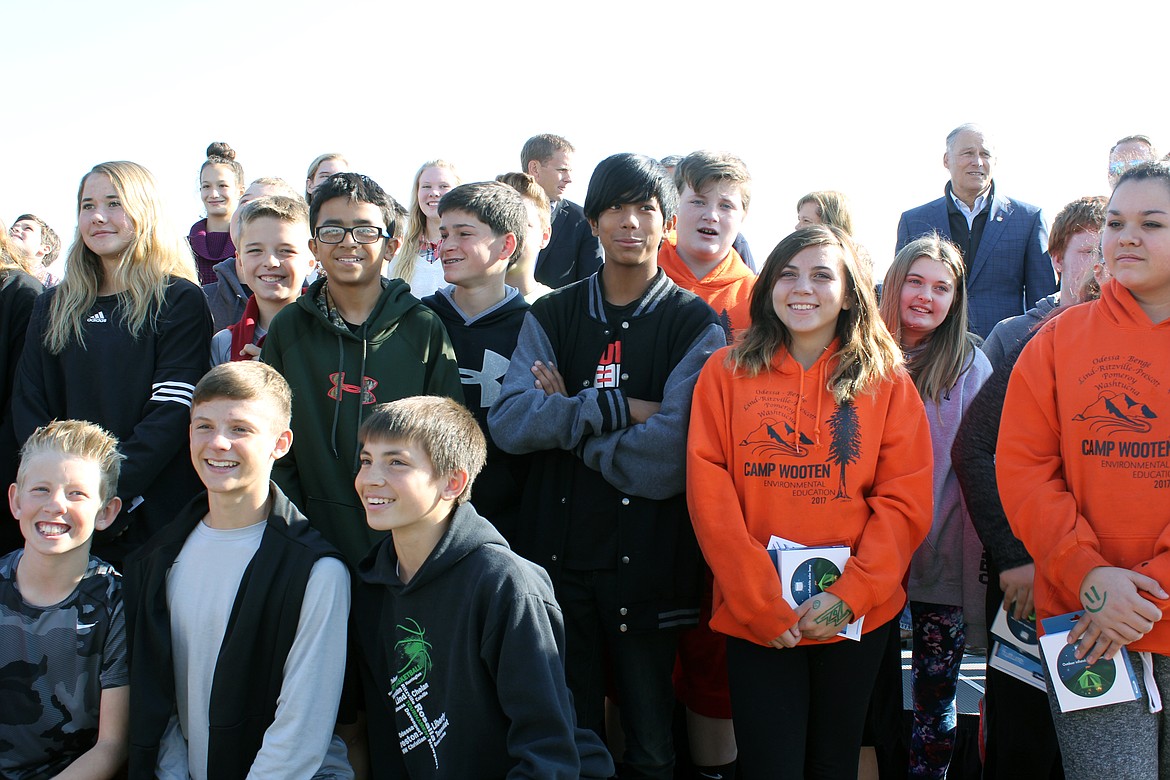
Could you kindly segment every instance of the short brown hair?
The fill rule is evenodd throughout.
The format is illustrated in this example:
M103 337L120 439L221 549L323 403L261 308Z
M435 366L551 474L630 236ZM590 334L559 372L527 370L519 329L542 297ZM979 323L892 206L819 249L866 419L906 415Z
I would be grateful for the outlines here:
M1110 154L1113 154L1121 145L1129 143L1138 143L1146 145L1150 149L1152 154L1156 155L1152 141L1148 136L1140 134L1135 134L1126 136L1120 139L1111 147Z
M524 246L524 241L527 225L527 212L520 194L512 187L497 181L462 184L450 190L442 196L437 209L440 216L450 211L462 211L472 215L487 226L496 238L510 233L514 236L516 245L508 260L509 267L521 256Z
M543 165L557 153L561 151L571 153L575 152L573 145L566 139L560 136L552 134L541 134L529 138L525 143L521 152L521 169L527 170L530 161L535 160Z
M1108 199L1103 196L1084 196L1064 206L1054 220L1049 235L1048 247L1050 255L1058 255L1062 257L1072 237L1083 231L1099 232L1104 223Z
M13 224L26 220L36 223L40 227L41 241L48 249L41 261L43 265L50 265L59 257L61 245L60 239L56 232L42 219L30 212L17 217Z
M487 453L486 440L475 418L467 408L449 398L436 396L414 396L375 406L372 413L363 422L359 430L359 441L362 447L369 441L407 441L421 447L432 463L435 475L440 477L466 470L468 476L467 486L456 500L457 504L465 503L471 497L471 486L486 462Z
M72 420L56 420L36 429L25 442L20 451L21 461L17 475L17 483L22 484L26 476L28 463L36 456L49 453L91 461L98 465L101 475L101 500L103 505L116 496L121 463L126 457L118 451L118 439L101 427L88 421Z
M192 409L202 403L220 399L247 401L257 400L265 403L287 428L291 419L291 408L292 392L286 380L276 369L264 363L255 361L234 361L213 367L195 386L192 403Z
M724 181L738 185L744 212L748 210L751 197L751 178L746 165L739 157L726 152L716 152L701 150L689 154L678 163L673 172L675 185L681 195L685 187L689 185L696 193L713 181Z

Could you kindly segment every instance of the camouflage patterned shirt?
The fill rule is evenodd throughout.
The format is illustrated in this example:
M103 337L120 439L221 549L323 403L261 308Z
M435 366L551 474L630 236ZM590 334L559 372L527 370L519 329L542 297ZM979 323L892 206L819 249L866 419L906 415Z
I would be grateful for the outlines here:
M24 550L18 550L0 558L0 776L21 780L54 776L96 743L101 689L127 685L126 642L120 575L109 565L91 556L87 570L77 589L61 603L47 607L36 607L23 601L14 576Z

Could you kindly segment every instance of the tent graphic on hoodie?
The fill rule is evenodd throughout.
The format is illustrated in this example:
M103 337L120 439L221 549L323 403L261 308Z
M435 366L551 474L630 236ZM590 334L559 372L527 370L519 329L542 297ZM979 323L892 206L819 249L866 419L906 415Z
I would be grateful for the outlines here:
M1119 432L1134 433L1147 433L1152 429L1151 419L1157 419L1157 415L1145 404L1135 400L1127 393L1118 393L1110 391L1102 391L1096 400L1077 415L1073 417L1073 421L1089 421L1091 431L1112 435Z

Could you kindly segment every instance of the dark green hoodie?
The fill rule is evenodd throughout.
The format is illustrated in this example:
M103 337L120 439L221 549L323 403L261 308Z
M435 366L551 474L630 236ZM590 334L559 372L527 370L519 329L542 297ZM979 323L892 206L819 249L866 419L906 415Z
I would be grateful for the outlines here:
M282 373L293 390L293 449L274 467L273 478L327 540L339 549L353 568L385 533L369 529L353 483L359 467L357 429L375 404L428 393L462 400L462 389L453 349L439 318L417 300L402 280L383 281L383 291L366 322L354 331L332 320L318 303L325 280L318 280L292 305L285 308L272 320L261 358Z

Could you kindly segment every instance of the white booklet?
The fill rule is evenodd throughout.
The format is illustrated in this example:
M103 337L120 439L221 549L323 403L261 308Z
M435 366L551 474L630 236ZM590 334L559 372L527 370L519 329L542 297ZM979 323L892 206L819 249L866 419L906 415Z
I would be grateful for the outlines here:
M840 577L851 554L850 548L845 546L809 547L780 537L772 536L769 541L768 550L779 575L785 600L795 608L808 599L823 592ZM860 616L840 631L838 635L857 641L861 639L864 616Z
M1037 628L1034 615L1028 618L1018 619L1007 611L1008 604L1002 603L995 617L990 631L1003 642L1011 644L1019 651L1027 654L1038 660L1041 658Z
M1040 639L1041 649L1062 713L1136 700L1140 694L1133 668L1123 646L1111 660L1101 659L1091 665L1084 659L1076 659L1076 645L1067 644L1067 635L1083 612L1074 612L1042 620L1045 633Z
M1002 603L990 629L994 639L988 658L988 665L1041 690L1046 690L1044 667L1042 663L1036 623L1034 617L1019 620L1007 612L1007 605Z

